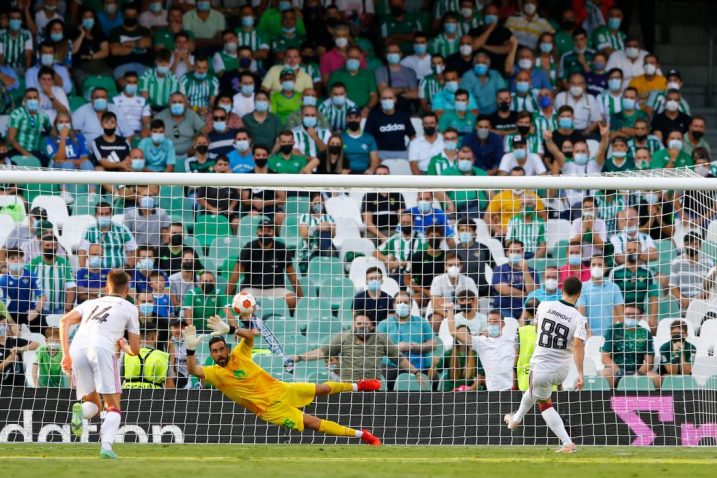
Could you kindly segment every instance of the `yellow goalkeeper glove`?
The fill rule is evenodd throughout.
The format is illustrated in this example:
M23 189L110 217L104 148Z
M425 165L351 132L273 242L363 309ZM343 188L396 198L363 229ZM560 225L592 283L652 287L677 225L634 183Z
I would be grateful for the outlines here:
M224 322L219 316L215 315L208 318L207 322L209 328L213 330L210 335L213 336L219 336L228 334L231 330L230 325Z

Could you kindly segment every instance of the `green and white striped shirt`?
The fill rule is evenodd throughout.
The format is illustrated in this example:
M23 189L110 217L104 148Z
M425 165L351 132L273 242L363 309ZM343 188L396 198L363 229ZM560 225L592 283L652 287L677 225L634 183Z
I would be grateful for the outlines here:
M460 6L461 0L436 0L434 4L434 18L441 18L448 12L460 13Z
M430 74L425 77L419 82L418 93L419 98L424 99L430 100L435 94L443 88L442 84L437 80L436 74Z
M194 72L189 72L182 77L180 81L180 87L184 92L190 105L196 108L208 107L210 104L210 98L217 96L219 91L219 81L216 76L208 73L206 78L202 80L196 79Z
M595 195L595 201L597 208L597 216L606 223L608 234L613 234L617 228L617 214L626 208L626 198L621 194L613 195L613 200L608 202L605 193L602 191L598 191Z
M303 213L299 219L299 225L305 225L309 227L309 237L303 241L302 247L300 253L300 258L303 260L308 260L310 255L319 248L319 235L316 229L320 223L334 223L333 217L323 212L320 216L308 213Z
M520 213L513 216L508 223L507 230L506 240L518 240L523 243L525 252L531 253L535 253L542 244L545 244L545 221L534 213L530 213L533 219L527 222L525 214Z
M17 108L11 112L8 123L8 128L16 128L17 132L16 136L16 140L22 147L28 151L38 151L40 147L43 131L49 131L51 126L49 118L45 113L39 112L33 115L29 113L24 105Z
M144 72L139 80L139 88L140 92L147 92L151 107L155 110L161 109L168 106L171 94L180 90L180 83L174 74L170 72L163 78L157 77L155 67Z
M622 96L621 94L616 97L611 94L607 89L601 93L597 99L601 109L603 116L609 118L611 115L619 113L622 111Z
M524 96L520 96L516 94L512 94L511 105L511 111L518 112L529 111L527 112L533 113L539 111L538 103L534 91L530 91Z
M655 93L653 92L647 102L647 105L653 108L654 114L659 114L665 111L666 97L666 92L664 91ZM684 97L682 97L679 104L679 111L684 113L691 116L689 105Z
M321 72L320 71L319 66L313 63L307 64L301 64L299 69L305 72L311 79L314 84L322 82Z
M346 103L341 107L336 107L333 103L332 99L329 98L322 102L317 110L325 116L332 131L344 131L346 128L346 116L348 109L356 107L356 103L347 98L346 99Z
M538 110L532 114L532 121L535 133L538 138L543 138L543 133L546 131L553 131L558 129L557 117L557 113L555 109L554 109L552 114L549 118L544 116L542 112Z
M441 54L445 58L459 51L460 41L460 35L457 34L453 39L448 38L445 34L440 34L431 41L429 45L429 52L433 55Z
M602 50L606 48L610 48L614 50L624 50L625 46L626 34L619 30L615 33L609 30L606 26L602 26L594 31L592 35L592 46L598 50Z
M25 51L33 49L32 36L31 31L22 28L15 37L11 36L9 29L0 30L0 53L3 57L5 65L18 72L24 71L25 65L24 57Z
M634 158L638 147L643 147L647 148L651 156L659 150L663 148L663 146L659 139L655 135L649 134L646 139L646 145L642 146L636 146L636 140L634 137L627 140L628 152L628 157Z
M50 264L44 263L42 255L32 260L30 264L30 268L37 278L37 282L43 293L46 299L43 310L44 314L55 314L64 313L65 309L66 293L68 289L76 288L76 284L72 274L72 269L68 261L64 258L58 256L54 258L54 263Z
M269 43L260 32L255 29L247 32L241 28L236 28L235 33L237 34L239 47L246 46L250 48L254 52L264 49L269 49Z
M302 125L294 128L291 130L294 137L294 148L301 152L302 155L312 158L317 156L319 151L315 141L311 138ZM331 136L331 131L324 128L318 127L315 128L316 134L323 143L326 144Z
M103 251L103 267L108 268L116 268L123 267L126 262L126 258L129 253L137 249L137 243L128 228L123 225L112 223L108 231L103 231L97 226L93 226L87 229L80 245L80 249L88 251L91 244L101 244Z
M468 35L470 31L477 28L483 24L481 14L474 11L474 15L468 21L462 16L459 17L458 32L459 36Z
M538 137L537 135L529 134L527 137L528 152L536 154L543 155L544 151L542 137ZM511 133L507 135L504 140L504 152L507 153L514 151L513 138L520 134L516 132L517 133Z
M226 71L230 71L238 69L239 65L239 61L238 56L230 55L222 50L214 54L212 61L212 68L215 73Z
M403 262L409 261L412 254L427 250L427 242L423 236L414 232L410 238L404 238L402 233L398 232L390 237L378 247L378 251L387 256L392 256L397 260Z

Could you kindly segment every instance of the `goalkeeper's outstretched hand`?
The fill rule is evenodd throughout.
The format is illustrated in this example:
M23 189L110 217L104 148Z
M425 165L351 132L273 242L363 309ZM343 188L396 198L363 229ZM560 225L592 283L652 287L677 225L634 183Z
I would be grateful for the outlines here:
M207 322L209 327L214 331L209 335L214 336L219 336L228 334L231 330L229 325L221 319L217 314L208 318Z
M197 336L196 331L196 327L192 325L188 325L184 331L184 337L185 345L187 349L192 351L196 350L197 345L203 340L204 335Z

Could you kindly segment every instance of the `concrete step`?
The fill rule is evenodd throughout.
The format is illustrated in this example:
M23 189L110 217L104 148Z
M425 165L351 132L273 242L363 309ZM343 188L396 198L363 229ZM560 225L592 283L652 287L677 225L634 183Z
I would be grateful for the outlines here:
M691 110L692 115L697 115L705 117L707 123L707 127L708 131L717 131L717 107L712 107L708 108L704 107L692 107Z
M686 20L682 23L675 23L673 20L669 26L669 44L678 45L682 46L687 45L701 44L706 46L709 40L710 35L709 28L705 27L702 18L702 13L695 9L692 14L692 18ZM658 21L656 27L656 39L659 41L663 39L662 30L662 23ZM695 17L696 13L700 13L698 17ZM714 15L710 18L715 18L717 15Z
M681 74L684 84L693 87L705 87L707 84L709 67L705 64L700 65L684 65L676 67ZM717 62L715 62L712 71L713 82L717 80ZM670 68L663 68L663 73L665 73Z
M708 47L706 43L702 44L694 44L680 45L671 43L667 44L661 44L659 43L655 45L655 51L660 59L661 65L665 66L678 68L684 65L706 65L709 59ZM717 46L713 54L713 62L717 65Z
M688 24L702 24L710 18L714 18L717 14L717 5L712 1L697 2L687 1L679 2L671 1L669 9L665 3L660 3L656 2L655 11L656 23L660 25L668 23L675 25Z

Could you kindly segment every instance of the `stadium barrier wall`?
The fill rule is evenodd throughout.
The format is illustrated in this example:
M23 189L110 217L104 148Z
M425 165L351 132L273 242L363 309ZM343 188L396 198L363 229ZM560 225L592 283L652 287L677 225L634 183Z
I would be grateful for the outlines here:
M502 423L503 414L517 408L522 394L515 392L421 393L380 392L354 395L350 403L340 403L337 397L324 397L306 408L307 412L358 428L368 427L388 444L459 445L550 445L558 443L536 413L529 413L519 431L509 432ZM592 392L557 392L556 408L565 420L567 430L578 444L587 445L681 446L714 445L717 441L717 423L705 423L705 417L713 417L699 392L674 392L670 394L627 394L592 391ZM128 390L122 395L123 424L118 442L165 443L349 443L344 439L282 430L262 422L239 406L224 399L219 392L211 390ZM0 442L70 442L70 404L75 397L69 389L4 389L0 390ZM81 442L98 441L98 423L96 419L89 427L92 434L82 436Z

